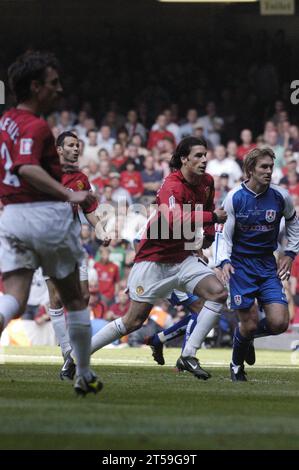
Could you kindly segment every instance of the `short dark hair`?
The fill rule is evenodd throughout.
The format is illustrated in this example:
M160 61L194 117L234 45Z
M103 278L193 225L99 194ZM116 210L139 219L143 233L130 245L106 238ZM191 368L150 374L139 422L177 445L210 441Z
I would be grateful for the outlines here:
M182 164L181 158L189 155L192 147L200 145L206 147L207 149L207 143L205 139L203 138L198 138L190 136L181 140L171 158L169 165L172 170L179 169L181 168Z
M79 140L77 135L70 131L66 131L62 133L58 136L58 137L56 141L56 146L59 147L63 147L65 138L67 137L71 137L77 139L79 142Z
M251 173L254 169L258 161L259 160L264 157L268 156L274 161L276 157L272 149L268 147L266 147L261 149L257 148L253 149L254 150L249 151L245 157L243 166L243 170L246 175L247 178L250 178L251 174Z
M59 71L59 64L55 56L49 53L36 51L30 51L22 55L12 64L10 66L8 70L8 75L9 85L16 97L18 103L29 99L31 95L30 85L33 80L37 80L42 83L44 82L46 70L49 66Z

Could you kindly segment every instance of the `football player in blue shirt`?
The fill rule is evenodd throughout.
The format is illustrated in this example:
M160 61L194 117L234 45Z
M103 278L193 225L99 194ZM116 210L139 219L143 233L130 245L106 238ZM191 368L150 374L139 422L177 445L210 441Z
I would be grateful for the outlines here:
M251 365L255 362L253 339L257 337L280 334L288 328L289 319L288 306L284 290L281 281L286 280L290 277L292 262L299 250L299 224L291 197L286 190L271 183L275 155L270 148L252 150L248 153L244 162L244 170L248 179L240 185L229 192L224 203L224 208L229 216L224 226L222 246L218 255L218 263L222 269L224 282L229 282L231 301L231 308L238 311L240 323L235 332L233 346L232 361L230 365L232 381L246 381L246 374L244 368L244 361ZM287 243L284 254L279 260L277 265L273 254L277 247L280 223L283 216L285 220ZM260 321L255 299L263 309L265 317Z

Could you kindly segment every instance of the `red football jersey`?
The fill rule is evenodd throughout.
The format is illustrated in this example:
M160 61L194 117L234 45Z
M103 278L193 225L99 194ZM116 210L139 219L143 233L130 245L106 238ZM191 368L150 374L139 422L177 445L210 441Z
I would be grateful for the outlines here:
M4 205L8 204L32 202L54 200L55 198L49 194L43 193L33 187L17 174L18 168L23 165L39 165L51 176L55 179L60 182L62 177L62 173L58 156L55 146L54 138L46 121L38 117L30 111L13 108L5 113L0 120L0 197Z
M85 190L90 191L92 190L88 179L86 175L80 171L71 171L69 172L67 171L63 173L62 180L62 184L67 188L73 191L81 191ZM83 213L90 213L96 210L98 206L97 201L93 201L88 207L83 209ZM77 204L76 207L77 209Z
M164 263L180 263L189 256L192 252L185 247L186 242L190 243L194 240L194 236L191 238L185 238L185 234L182 229L182 225L185 221L193 231L195 227L195 221L199 222L202 215L202 222L205 224L204 233L213 238L215 233L213 221L214 201L214 181L211 175L205 174L201 177L200 181L197 185L192 185L185 180L180 170L172 173L166 178L157 194L157 198L156 202L158 206L156 213L148 222L146 233L148 238L142 238L139 244L135 259L135 262L148 261L152 261ZM162 239L161 234L161 227L163 227L163 216L167 216L166 223L169 230L169 235L168 239ZM198 203L203 205L203 210L201 213L195 209ZM180 232L178 237L177 227L177 223L180 227ZM189 211L183 208L184 203L189 209ZM164 223L164 231L166 226Z
M119 273L119 269L117 265L111 262L104 264L100 262L96 262L94 265L98 275L99 289L100 294L101 294L109 299L113 298L115 294L115 283L120 281Z
M143 193L144 189L142 179L140 173L136 171L130 172L126 171L122 171L124 172L121 172L120 182L120 186L127 190L131 195L132 196L133 196L139 193Z

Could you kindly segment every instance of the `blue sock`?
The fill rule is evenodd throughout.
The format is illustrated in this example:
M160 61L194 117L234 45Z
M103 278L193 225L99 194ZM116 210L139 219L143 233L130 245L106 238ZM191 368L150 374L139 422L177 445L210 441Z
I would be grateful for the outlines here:
M253 339L244 337L240 334L239 328L238 326L235 330L233 340L232 362L235 365L242 365L244 362L248 349L250 342Z
M277 334L273 332L268 325L267 318L263 318L263 319L259 321L257 328L257 329L254 333L254 338L263 337L271 335L274 335Z
M184 350L186 343L187 342L195 327L197 322L198 314L194 313L193 312L190 319L189 317L189 321L186 329L183 343L182 347L182 351Z
M163 344L175 338L184 334L185 332L190 319L191 319L192 314L188 314L181 320L173 325L162 332L160 333L156 333L151 339L151 343L152 345L157 346L161 344Z

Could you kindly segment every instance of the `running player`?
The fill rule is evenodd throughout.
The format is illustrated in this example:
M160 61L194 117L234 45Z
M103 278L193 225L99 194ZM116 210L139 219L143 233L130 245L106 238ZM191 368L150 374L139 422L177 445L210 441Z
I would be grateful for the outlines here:
M79 150L79 139L74 133L67 131L59 135L56 142L56 147L60 160L62 171L62 183L68 189L75 192L85 190L92 191L87 176L79 170L78 166ZM63 306L58 292L53 281L47 277L46 279L49 292L50 302L49 313L56 336L61 348L64 360L63 366L60 372L60 378L63 380L72 380L76 371L76 367L71 354L72 349L66 325ZM90 204L82 207L83 213L90 224L95 228L97 237L102 242L104 246L108 246L110 242L96 212L98 205L97 200L92 200ZM85 257L81 262L79 268L79 274L82 293L87 307L89 300L88 277L87 263ZM78 205L72 204L74 217L80 227L79 210Z
M92 352L141 327L148 316L156 300L160 298L167 298L175 288L186 292L190 292L206 300L203 309L219 313L227 297L227 292L214 273L201 259L193 255L194 244L191 243L192 248L188 247L188 242L193 241L198 228L197 222L203 221L206 234L213 238L214 226L216 222L223 223L226 219L226 212L220 209L214 210L214 186L212 177L205 173L207 148L205 140L189 137L181 141L172 157L171 163L175 171L165 179L157 195L157 212L149 221L146 233L139 245L134 264L128 279L128 286L131 303L129 311L125 316L110 323L97 333L92 340ZM207 378L199 365L191 339L196 337L197 324L189 340L189 355L182 356L178 362L181 369L187 370L199 378ZM185 226L189 222L196 226L192 237L185 235ZM197 211L197 204L203 205L204 211ZM169 237L165 236L163 228L169 229Z
M88 191L70 192L61 183L61 169L52 134L46 122L38 115L50 111L62 91L56 58L51 55L37 52L29 52L17 59L8 70L9 83L16 97L17 107L5 112L0 121L0 198L5 207L0 220L0 260L5 294L0 297L0 335L10 320L22 314L26 306L34 270L41 266L45 274L51 277L68 312L68 325L70 338L77 362L77 375L74 386L76 392L82 396L90 392L98 392L102 387L101 383L89 368L91 331L89 315L79 287L77 266L83 254L79 241L79 234L74 220L70 203L85 205L90 205L94 198Z
M251 150L247 155L244 162L244 169L248 179L243 183L229 192L224 203L224 207L228 214L228 220L224 226L222 250L219 255L219 263L222 268L224 281L230 284L231 308L238 311L241 325L236 329L234 336L232 360L230 367L232 381L247 381L244 366L244 361L250 364L255 363L255 354L248 359L249 347L254 352L253 345L253 339L257 337L280 334L287 329L289 321L288 305L281 281L289 278L291 270L292 262L299 250L299 226L294 206L290 195L286 190L271 183L275 155L270 148ZM282 216L285 218L286 234L288 241L284 254L279 260L277 265L273 253L277 248L277 243ZM255 298L263 309L265 317L260 320L258 314Z

